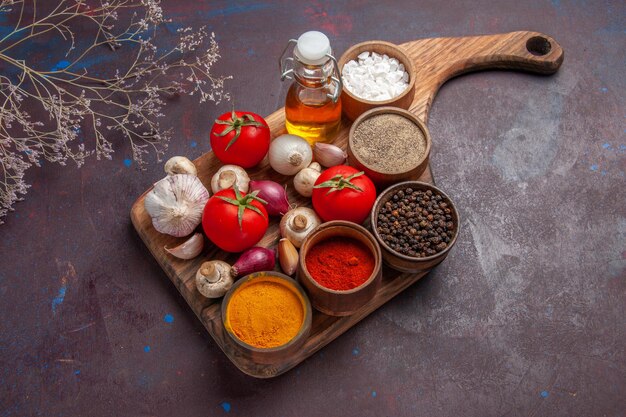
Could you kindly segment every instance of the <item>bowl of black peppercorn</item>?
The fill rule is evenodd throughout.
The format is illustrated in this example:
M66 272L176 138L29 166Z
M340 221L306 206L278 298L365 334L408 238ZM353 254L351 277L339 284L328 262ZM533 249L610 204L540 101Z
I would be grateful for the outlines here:
M394 185L384 190L377 199L371 213L371 225L374 236L381 246L383 262L397 271L415 273L429 270L444 260L455 243L459 232L460 221L458 213L451 199L441 190L433 185L417 181L406 181Z

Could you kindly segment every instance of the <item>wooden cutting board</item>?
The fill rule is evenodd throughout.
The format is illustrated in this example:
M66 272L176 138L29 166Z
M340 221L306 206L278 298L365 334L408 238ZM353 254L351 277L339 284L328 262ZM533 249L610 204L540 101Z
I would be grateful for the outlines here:
M144 209L144 198L149 189L132 205L131 216L134 227L152 254L216 342L233 363L243 372L252 376L262 378L274 377L289 370L333 340L406 288L426 274L415 275L399 273L388 268L384 268L382 285L374 299L354 315L346 317L331 317L315 311L310 336L300 351L272 365L263 365L252 362L238 350L235 344L231 342L222 325L220 308L222 300L210 300L200 295L195 286L195 274L201 263L213 259L223 259L232 264L238 256L223 252L208 241L202 255L191 261L177 260L164 251L164 246L173 247L184 240L158 233L153 227L149 216ZM415 63L416 73L415 98L409 109L426 123L431 105L441 85L448 79L467 72L485 69L509 69L551 74L557 71L563 60L564 54L562 48L550 37L540 33L522 31L504 34L469 37L421 39L405 43L401 45ZM291 177L282 176L271 169L266 158L260 165L248 172L253 179L269 179L288 185L289 200L299 206L310 206L310 199L301 198L293 189ZM198 176L208 188L212 176L222 164L209 152L194 161L198 169ZM266 118L271 130L272 138L284 133L284 109L281 108ZM259 246L274 247L279 239L278 220L274 219ZM342 130L334 143L345 149L350 125L344 120ZM418 180L434 183L430 166Z

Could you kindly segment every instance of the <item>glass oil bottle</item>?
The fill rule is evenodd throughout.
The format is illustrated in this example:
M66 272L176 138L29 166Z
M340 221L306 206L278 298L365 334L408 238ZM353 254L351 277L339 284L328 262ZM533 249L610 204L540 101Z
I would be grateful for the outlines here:
M288 133L304 137L309 143L322 142L331 142L338 133L341 127L341 95L342 84L337 62L333 56L329 40L323 33L315 31L303 33L297 40L291 39L283 52L279 61L281 72L281 80L288 78L293 80L286 97L285 110L286 128ZM292 57L282 59L291 44L295 44Z

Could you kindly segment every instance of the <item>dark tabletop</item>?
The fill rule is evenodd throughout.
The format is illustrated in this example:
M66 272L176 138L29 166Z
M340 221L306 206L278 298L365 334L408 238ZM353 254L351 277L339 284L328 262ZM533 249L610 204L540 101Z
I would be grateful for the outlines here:
M162 4L174 27L205 24L216 33L223 57L215 71L234 78L226 84L237 107L267 115L283 105L287 84L281 84L276 61L286 41L309 29L326 31L338 55L354 43L377 38L399 43L425 37L456 36L533 30L552 35L565 49L565 61L557 75L547 77L506 71L469 74L446 83L438 95L429 121L433 142L431 164L437 184L454 199L463 218L460 239L445 263L292 371L273 380L257 380L241 374L221 352L137 236L128 217L132 202L162 174L162 165L153 161L143 173L131 162L129 146L117 139L113 161L90 160L82 169L47 164L26 174L33 187L0 229L0 416L455 416L622 416L626 410L625 300L626 278L626 128L625 83L626 19L625 2L548 0L477 1L439 0L381 2L377 1L249 2L171 0ZM168 103L166 124L175 131L167 156L185 155L193 159L210 150L207 133L214 118L231 107L229 103L199 106L193 96ZM115 55L108 56L96 65L116 66Z

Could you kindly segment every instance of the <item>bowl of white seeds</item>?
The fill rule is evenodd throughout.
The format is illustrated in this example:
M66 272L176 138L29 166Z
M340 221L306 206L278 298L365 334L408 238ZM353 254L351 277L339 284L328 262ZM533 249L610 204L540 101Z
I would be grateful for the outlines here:
M402 48L392 43L381 41L369 41L354 45L343 54L338 63L341 71L343 86L341 97L343 114L350 120L354 120L366 111L377 107L390 106L408 109L414 99L415 85L415 75L414 64Z

